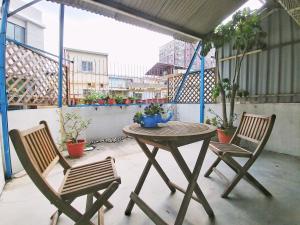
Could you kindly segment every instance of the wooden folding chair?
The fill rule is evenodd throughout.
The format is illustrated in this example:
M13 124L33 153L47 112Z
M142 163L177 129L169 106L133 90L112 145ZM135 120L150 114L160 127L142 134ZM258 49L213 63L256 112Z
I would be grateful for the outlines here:
M104 160L80 166L71 167L61 154L57 148L50 133L49 129L45 121L41 121L39 126L24 131L14 130L10 130L10 136L16 150L18 156L24 168L29 176L42 193L50 202L56 206L58 210L51 216L51 225L57 224L60 214L64 213L74 221L76 225L94 225L90 220L98 211L98 223L99 225L104 223L102 206L104 205L110 210L113 206L108 200L118 187L121 181L116 172L113 158L109 157ZM46 179L47 175L58 162L64 169L64 179L58 191L49 185ZM71 204L76 198L87 194L86 209L84 215L74 208ZM105 191L99 194L100 189ZM97 200L93 203L94 196Z
M236 176L234 178L222 195L225 199L228 195L242 178L243 178L260 191L267 196L272 196L270 192L259 183L248 171L258 157L262 151L271 133L276 117L274 114L271 116L265 116L250 114L244 112L242 116L240 124L231 140L229 144L224 144L217 142L210 142L209 149L213 151L218 157L205 174L205 177L208 177L211 173L213 171L222 178L228 179L220 172L216 168L221 160L225 162L228 166L236 172ZM255 145L254 151L251 151L240 146L242 139ZM232 157L241 157L248 158L247 162L243 165L241 165Z

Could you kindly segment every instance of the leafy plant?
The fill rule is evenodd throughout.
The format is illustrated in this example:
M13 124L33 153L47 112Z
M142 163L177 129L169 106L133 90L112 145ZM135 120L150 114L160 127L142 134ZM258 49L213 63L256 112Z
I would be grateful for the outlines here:
M123 102L124 97L122 96L115 96L116 103L118 104L122 104Z
M72 112L67 112L65 113L61 112L61 124L62 142L64 143L68 141L70 141L73 143L77 143L79 135L85 130L86 130L89 124L90 124L90 120L86 120L79 115L78 113Z
M249 92L246 90L239 90L237 94L240 98L244 97L245 98L249 96Z
M164 114L164 109L162 108L162 104L157 104L151 103L150 105L145 107L144 112L145 115L149 115Z
M141 112L136 112L136 113L133 118L133 122L136 123L141 124L143 113Z
M213 96L216 100L217 96L221 96L222 110L222 127L227 128L232 128L235 117L234 109L235 107L235 100L239 87L239 83L242 63L247 52L253 49L261 48L265 48L264 38L266 37L266 33L262 29L261 24L260 26L261 20L260 15L255 11L251 11L247 8L234 14L232 20L225 24L219 26L203 40L203 48L201 52L203 56L207 55L211 48L215 48L216 70L218 81L213 91ZM234 54L235 52L234 63L234 72L231 76L232 80L226 79L222 79L219 70L219 61L218 50L227 44L231 44ZM230 101L229 119L227 115L226 100L226 96Z
M85 97L85 101L86 101L91 104L91 103L95 103L100 99L106 98L104 97L106 96L101 93L94 91L93 91Z

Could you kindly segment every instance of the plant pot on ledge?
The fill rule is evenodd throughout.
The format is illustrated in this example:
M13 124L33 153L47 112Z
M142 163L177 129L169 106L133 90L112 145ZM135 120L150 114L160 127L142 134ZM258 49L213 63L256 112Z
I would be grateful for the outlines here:
M69 155L72 158L78 158L82 156L84 152L84 148L86 143L85 140L80 139L75 143L74 143L71 141L67 141L66 144Z
M233 133L229 132L226 132L225 130L218 128L217 130L217 134L219 142L222 143L229 143L232 137L233 137Z

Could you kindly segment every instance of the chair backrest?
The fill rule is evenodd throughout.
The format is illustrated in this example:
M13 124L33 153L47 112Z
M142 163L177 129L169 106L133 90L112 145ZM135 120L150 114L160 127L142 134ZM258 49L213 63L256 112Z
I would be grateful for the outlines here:
M58 207L62 201L59 194L50 186L45 177L58 162L63 166L66 171L70 166L58 150L52 137L46 122L41 120L40 125L24 131L20 131L16 129L12 130L9 132L11 140L15 148L17 154L25 170L29 176L41 192L48 198L50 202Z
M23 166L28 174L27 167L28 163L32 164L37 171L43 176L46 176L57 163L61 161L62 156L57 148L55 143L52 137L46 122L41 120L40 125L24 131L14 130L10 130L10 136L13 143L15 147L16 152ZM25 156L26 160L22 160Z
M241 141L239 140L243 139L249 141L257 145L257 147L253 154L258 154L262 150L268 139L272 131L273 127L276 117L274 114L270 116L265 116L261 115L251 114L244 112L242 116L241 121L230 143L237 144Z

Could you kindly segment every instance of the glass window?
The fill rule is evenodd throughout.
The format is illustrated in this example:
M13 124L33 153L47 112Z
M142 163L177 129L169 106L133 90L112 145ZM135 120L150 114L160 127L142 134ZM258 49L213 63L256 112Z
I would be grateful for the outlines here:
M82 61L81 64L81 71L84 72L92 72L93 70L93 63L90 61Z
M15 40L22 43L25 43L25 29L23 27L15 25Z
M17 25L10 22L8 22L7 25L7 37L11 39L15 40L22 43L25 43L25 28Z
M14 39L14 25L11 23L7 23L7 37L11 39Z

